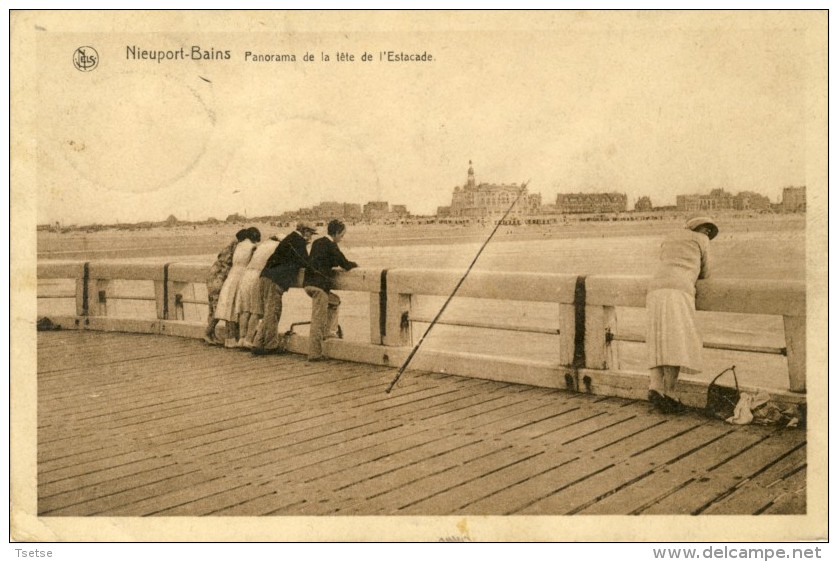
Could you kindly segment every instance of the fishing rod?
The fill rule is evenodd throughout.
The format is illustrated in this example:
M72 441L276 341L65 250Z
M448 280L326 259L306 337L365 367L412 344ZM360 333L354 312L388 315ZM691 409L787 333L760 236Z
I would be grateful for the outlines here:
M413 348L403 364L386 390L387 395L391 392L433 327L438 321L470 272L483 251L498 229L518 202L523 194L530 180L527 180L521 187L518 195L501 219L497 223L487 239L485 240L465 272L441 308L432 321L419 341Z

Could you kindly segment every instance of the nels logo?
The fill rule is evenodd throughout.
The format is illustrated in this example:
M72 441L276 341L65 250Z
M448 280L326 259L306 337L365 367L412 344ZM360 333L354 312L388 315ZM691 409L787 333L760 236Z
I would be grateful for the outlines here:
M93 70L99 65L99 56L97 51L92 47L88 46L84 46L76 49L73 55L73 63L76 69L83 72L88 72Z

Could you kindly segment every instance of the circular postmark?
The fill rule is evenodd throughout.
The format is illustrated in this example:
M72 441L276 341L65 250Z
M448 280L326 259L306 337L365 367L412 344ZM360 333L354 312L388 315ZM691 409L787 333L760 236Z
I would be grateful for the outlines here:
M76 69L83 72L89 72L95 69L99 63L99 54L92 46L83 46L76 49L73 54L73 63Z

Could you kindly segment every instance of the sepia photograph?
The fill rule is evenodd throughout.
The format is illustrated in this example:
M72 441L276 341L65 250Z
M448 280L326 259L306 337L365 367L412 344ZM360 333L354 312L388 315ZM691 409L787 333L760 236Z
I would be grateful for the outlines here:
M827 539L827 212L827 10L681 11L111 11L11 10L10 16L11 346L11 536L15 541L755 541L814 541Z

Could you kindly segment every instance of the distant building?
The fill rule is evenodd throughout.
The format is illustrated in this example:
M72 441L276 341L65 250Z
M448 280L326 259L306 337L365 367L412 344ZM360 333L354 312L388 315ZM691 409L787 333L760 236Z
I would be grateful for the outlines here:
M639 212L649 212L653 210L653 207L650 198L647 196L643 196L638 199L635 203L634 207L634 211Z
M349 219L360 219L362 216L362 208L360 204L352 203L346 203L342 206L344 207L343 214L344 218Z
M384 218L390 213L389 203L385 201L371 201L363 206L363 217L366 219L377 219Z
M806 212L806 186L802 186L800 187L786 187L783 189L782 200L782 208L784 212Z
M336 202L322 202L314 207L313 206L312 213L316 218L326 218L343 217L344 213L344 204Z
M753 192L747 191L743 191L734 196L733 201L734 210L750 210L765 211L770 210L771 204L770 200L767 196Z
M399 205L393 204L390 212L398 217L406 217L410 215L405 205Z
M596 213L625 212L627 208L627 195L620 193L613 192L611 193L558 193L556 201L556 207L559 213L565 214L588 213Z
M512 184L504 184L476 183L472 162L469 161L467 181L463 186L456 186L453 191L449 213L450 217L484 220L500 219L509 211L508 220L520 222L523 217L538 214L541 206L541 195L528 193L526 185ZM515 201L515 206L510 209Z
M699 194L689 195L678 195L676 198L676 206L678 211L708 211L727 210L734 209L734 196L723 189L713 189L710 194L704 195Z
M436 215L440 218L445 218L451 216L451 207L449 206L438 206Z
M337 218L347 220L357 220L361 218L362 214L361 204L352 203L331 202L323 202L312 207L302 208L295 211L288 211L281 214L277 218L280 222L287 223L294 222L301 219L311 221L325 221Z

